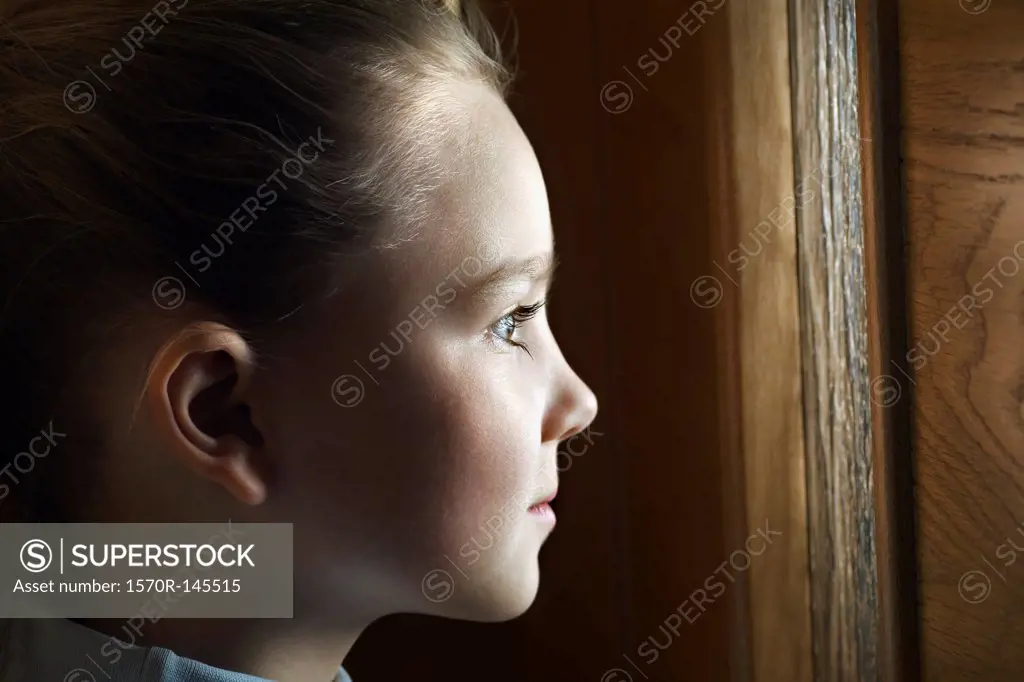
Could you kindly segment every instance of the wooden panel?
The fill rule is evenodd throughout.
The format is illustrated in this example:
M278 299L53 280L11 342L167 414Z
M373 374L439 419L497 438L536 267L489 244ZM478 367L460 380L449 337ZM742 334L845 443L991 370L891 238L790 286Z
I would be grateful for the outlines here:
M738 352L722 364L736 373L741 421L739 433L746 485L746 534L765 528L778 535L770 550L750 559L748 608L751 623L752 681L812 682L812 672L805 457L803 441L799 301L797 271L788 9L787 0L731 3L722 26L729 33L715 41L726 52L711 62L718 67L711 82L730 84L709 101L723 104L712 118L719 126L708 135L720 149L721 169L713 189L712 207L719 212L716 232L721 238L715 273L728 298L722 305L735 316L735 331L724 336L736 342Z
M612 373L616 378L609 406L621 445L625 548L623 638L596 676L565 678L606 682L744 680L749 669L745 605L748 574L728 567L729 558L746 540L741 459L734 437L737 421L736 398L723 370L736 339L728 337L726 306L693 305L691 283L711 271L719 236L712 228L713 141L707 132L716 125L714 103L730 89L730 81L715 81L711 70L727 35L728 18L720 1L701 3L706 11L698 19L689 2L622 3L602 0L593 3L597 84L593 95L602 109L595 146L599 152L601 225L587 226L603 243L613 344ZM550 59L541 67L568 80L584 78L584 72ZM709 579L718 579L723 588L706 588ZM554 2L539 0L545 16ZM603 658L590 647L590 660ZM719 574L724 563L732 578Z
M929 682L951 681L1018 682L1024 674L1024 563L1013 546L1024 548L1024 196L1024 3L1013 0L962 0L958 2L900 0L908 219L909 270L912 319L909 359L914 371L901 387L914 389L914 432L919 505L924 677Z

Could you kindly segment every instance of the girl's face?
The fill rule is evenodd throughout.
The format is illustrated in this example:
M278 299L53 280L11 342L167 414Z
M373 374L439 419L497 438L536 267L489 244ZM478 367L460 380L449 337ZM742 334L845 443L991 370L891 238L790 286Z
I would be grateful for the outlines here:
M371 620L391 612L419 612L479 620L502 620L524 612L538 588L538 551L553 528L552 516L529 508L553 495L558 487L556 452L559 442L587 428L597 412L596 398L566 363L548 325L544 308L554 244L545 187L533 150L504 102L483 85L452 86L451 122L457 140L430 152L446 180L430 216L392 247L379 249L349 268L337 295L296 317L290 336L251 349L233 330L178 335L159 329L143 344L140 331L115 349L94 382L98 392L91 404L104 406L114 424L131 411L133 429L114 429L102 478L94 486L103 505L90 511L91 520L168 521L197 520L294 523L295 615ZM150 366L144 411L134 405L137 365ZM262 492L248 496L244 480Z
M371 256L358 284L339 294L297 344L271 359L252 382L252 420L264 439L265 455L278 470L255 520L294 521L296 595L329 611L343 605L323 595L344 594L346 608L429 613L483 621L516 617L532 603L538 586L538 551L554 526L553 516L529 507L552 497L557 488L556 450L559 442L588 427L598 410L595 396L567 364L549 328L544 306L553 255L553 241L545 185L531 146L506 105L486 88L466 85L451 90L461 109L459 142L436 152L447 178L435 211L410 239Z

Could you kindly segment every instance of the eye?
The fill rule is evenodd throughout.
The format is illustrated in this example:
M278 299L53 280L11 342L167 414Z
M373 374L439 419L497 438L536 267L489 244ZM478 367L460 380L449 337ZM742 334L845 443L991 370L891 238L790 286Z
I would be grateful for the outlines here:
M532 356L526 344L515 339L515 334L523 324L535 317L546 303L546 299L528 306L519 306L515 309L498 320L490 329L491 334L505 344L522 349Z

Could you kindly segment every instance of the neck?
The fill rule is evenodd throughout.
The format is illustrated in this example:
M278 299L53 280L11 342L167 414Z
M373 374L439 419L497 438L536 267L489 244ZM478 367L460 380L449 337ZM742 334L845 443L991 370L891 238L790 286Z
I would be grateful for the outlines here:
M80 619L75 622L102 633L139 646L167 648L180 657L192 659L214 667L280 682L330 682L359 635L370 622L342 624L334 617L329 623L295 618L291 619L162 619L154 623L145 622L134 631L123 620L103 619Z

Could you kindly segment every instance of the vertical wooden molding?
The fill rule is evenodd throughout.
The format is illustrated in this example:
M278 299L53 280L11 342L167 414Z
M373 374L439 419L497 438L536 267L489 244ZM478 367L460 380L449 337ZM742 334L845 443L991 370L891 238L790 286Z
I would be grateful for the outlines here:
M868 298L865 267L865 238L856 6L857 0L791 0L791 28L795 174L798 202L798 235L809 524L815 679L824 682L865 682L882 679L879 646L877 526L868 337Z
M886 681L915 682L920 679L917 556L911 435L912 403L910 371L906 361L908 338L904 233L904 201L901 171L901 142L902 136L898 23L898 3L881 0L857 0L856 24L859 67L859 97L861 118L868 350L872 420L872 460L874 468L878 594L878 654L879 678Z
M732 340L731 356L723 363L736 396L723 429L738 435L732 446L739 448L745 494L743 528L734 541L737 548L759 529L780 534L770 549L753 558L747 575L749 635L745 642L751 661L749 676L734 678L757 682L813 682L808 551L808 528L801 382L800 317L794 184L794 150L788 10L788 0L728 3L718 28L726 33L714 42L722 49L712 61L711 85L726 103L713 115L718 127L709 136L718 148L720 167L711 202L719 212L722 226L715 263L729 292L723 306L735 324L724 337ZM725 492L725 505L736 507L735 493Z

